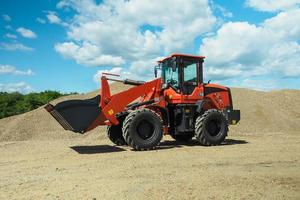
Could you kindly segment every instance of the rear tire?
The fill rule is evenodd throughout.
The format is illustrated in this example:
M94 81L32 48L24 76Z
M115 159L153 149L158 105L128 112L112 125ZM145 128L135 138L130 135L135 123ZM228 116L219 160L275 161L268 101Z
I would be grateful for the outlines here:
M119 124L117 125L108 126L107 129L107 135L111 142L112 142L117 145L122 146L127 145L126 141L125 141L123 136L122 129L123 123L127 113L121 113L117 118L119 122Z
M195 133L197 141L199 141L201 145L208 146L218 145L220 144L224 141L227 135L228 129L228 124L225 116L222 112L215 109L210 109L205 112L202 116L200 116L196 119L195 128Z
M153 111L149 109L142 108L134 111L129 114L126 118L123 124L123 136L128 145L129 145L136 150L140 151L143 150L147 150L154 149L160 142L163 136L162 120L161 120L160 116Z

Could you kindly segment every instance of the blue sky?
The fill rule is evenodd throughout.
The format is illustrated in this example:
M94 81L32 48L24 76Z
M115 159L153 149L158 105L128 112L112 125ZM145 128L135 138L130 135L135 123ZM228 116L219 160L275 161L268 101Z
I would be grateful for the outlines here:
M86 92L94 90L99 87L99 77L103 71L118 73L125 77L143 80L153 79L153 68L155 61L174 52L178 52L203 55L207 57L205 64L205 77L213 82L235 87L244 87L262 90L267 90L287 88L300 89L300 28L298 24L300 20L299 0L279 0L275 1L263 0L236 0L226 1L192 0L139 1L135 0L127 1L110 0L104 1L55 0L33 1L2 0L0 4L0 91L19 91L25 93L33 91L54 90L65 92Z

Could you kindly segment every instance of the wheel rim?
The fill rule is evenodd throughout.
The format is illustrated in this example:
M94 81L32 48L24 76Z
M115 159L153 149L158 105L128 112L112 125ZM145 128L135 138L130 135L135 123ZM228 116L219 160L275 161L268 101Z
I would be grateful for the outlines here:
M215 120L210 120L208 123L207 127L206 127L209 134L214 137L218 135L220 133L221 127L222 122L220 120L216 120L214 119Z
M153 124L146 120L141 120L137 127L137 132L139 136L143 139L147 139L151 138L154 133L154 128Z

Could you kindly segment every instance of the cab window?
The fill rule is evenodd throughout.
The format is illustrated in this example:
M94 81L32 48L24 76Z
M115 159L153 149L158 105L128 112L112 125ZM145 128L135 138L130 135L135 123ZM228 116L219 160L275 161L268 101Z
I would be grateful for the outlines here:
M171 67L165 67L163 68L164 80L165 78L164 82L169 84L176 89L180 88L179 87L178 82L179 82L178 75L178 68L176 68L176 71L173 71Z
M184 63L184 82L197 82L197 64L195 63Z

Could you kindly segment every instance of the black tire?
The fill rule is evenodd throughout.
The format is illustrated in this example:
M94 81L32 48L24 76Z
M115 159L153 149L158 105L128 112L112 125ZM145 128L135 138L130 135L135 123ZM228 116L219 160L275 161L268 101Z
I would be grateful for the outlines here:
M153 111L149 109L142 108L134 111L129 114L124 121L123 126L123 136L128 145L135 149L139 151L144 150L150 150L155 148L160 142L163 136L163 130L162 121L159 115L158 115Z
M192 133L187 133L180 135L170 134L170 136L174 139L179 142L187 142L191 140L194 136L196 134Z
M112 142L117 145L122 146L127 145L126 141L124 139L122 129L123 124L125 117L126 119L127 113L121 113L117 118L120 123L117 125L108 126L107 129L107 135L111 142Z
M228 129L228 124L225 116L222 112L215 109L211 109L206 111L203 115L197 117L195 125L195 134L197 141L199 141L201 145L208 146L218 145L220 144L224 141L227 135Z

